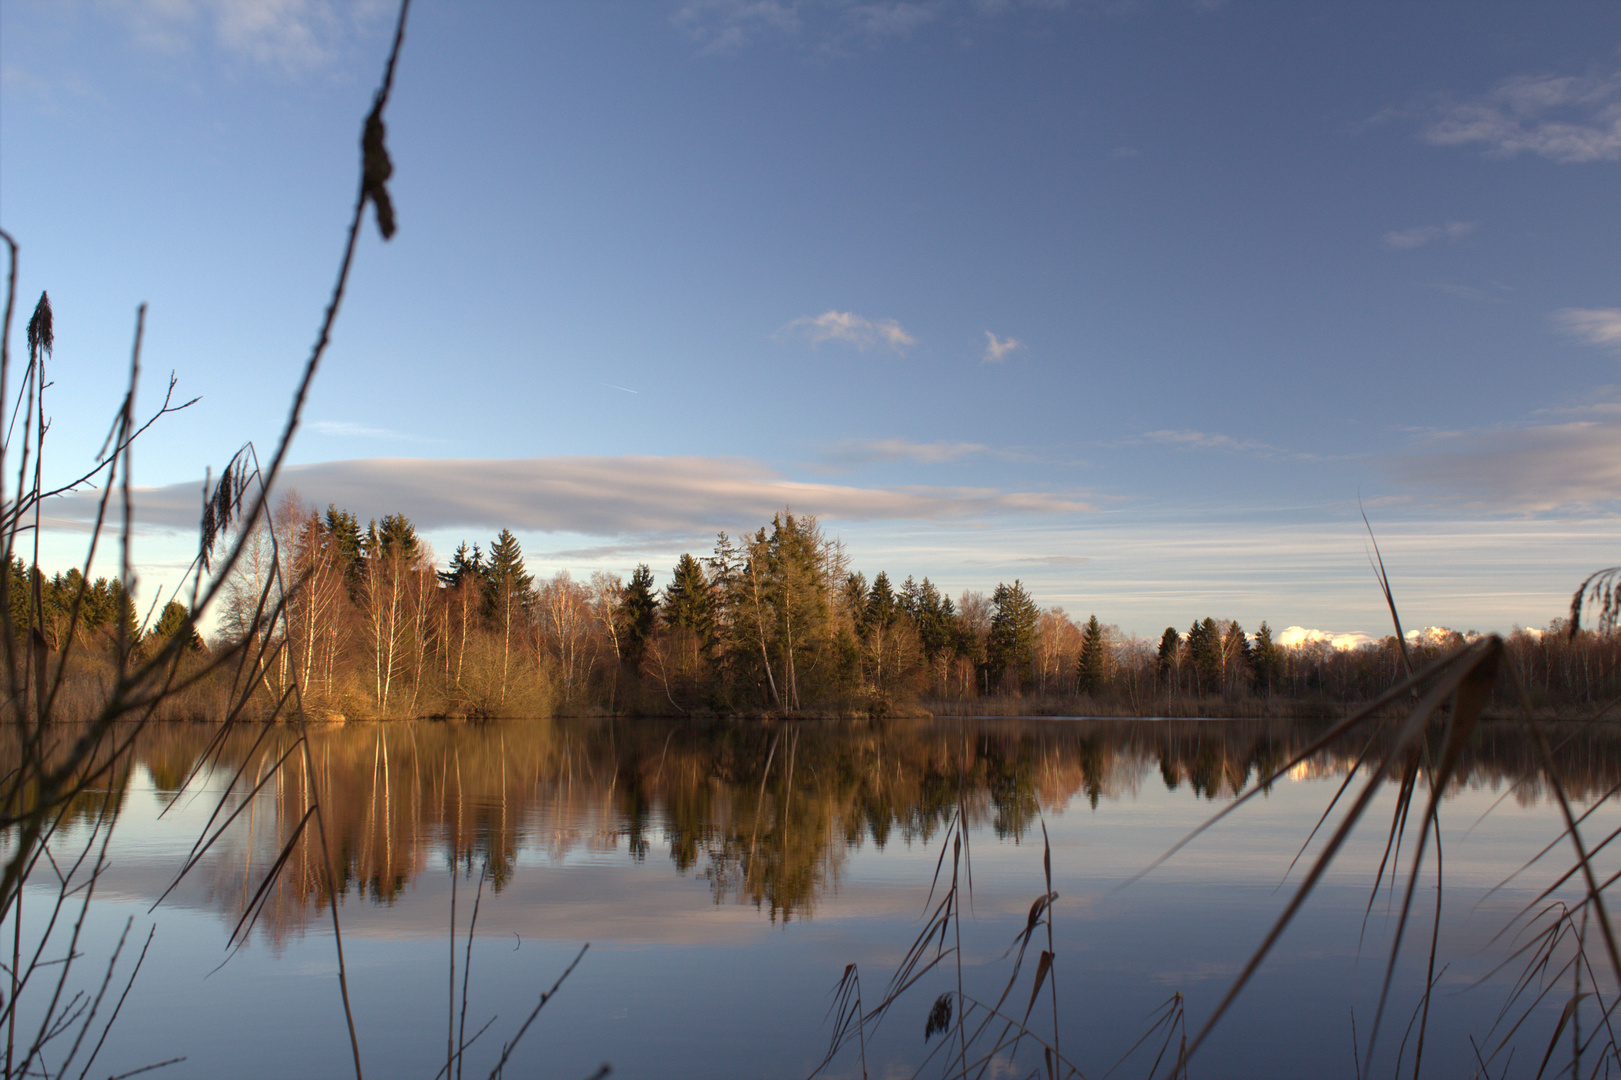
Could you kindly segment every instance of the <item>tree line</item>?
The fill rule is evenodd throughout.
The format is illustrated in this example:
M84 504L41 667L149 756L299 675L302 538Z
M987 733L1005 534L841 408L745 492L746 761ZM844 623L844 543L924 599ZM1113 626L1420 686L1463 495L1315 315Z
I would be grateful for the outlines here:
M719 534L710 553L680 555L662 589L644 562L626 579L599 571L580 581L564 570L539 581L527 570L518 538L505 528L486 545L461 543L443 568L404 514L367 522L332 504L323 512L289 494L267 522L254 525L228 581L216 645L238 644L267 696L290 699L308 713L365 717L545 715L560 713L883 715L924 709L974 712L998 703L1012 710L1131 714L1315 710L1376 695L1402 676L1404 660L1395 636L1344 651L1320 642L1284 648L1265 621L1251 634L1234 620L1205 617L1151 640L1128 636L1092 615L1080 622L1058 607L1041 607L1020 580L950 597L929 579L856 571L842 542L826 535L814 517L784 511L750 534ZM42 603L48 637L79 603L78 627L105 648L137 648L184 625L185 606L171 601L142 634L131 599L115 579L86 583L76 570L48 580L12 564L13 625L27 626L27 605ZM1517 631L1509 641L1536 697L1545 702L1586 701L1621 688L1621 636L1583 631L1571 637L1555 625L1545 632ZM1409 645L1409 662L1422 663L1465 639L1448 631Z

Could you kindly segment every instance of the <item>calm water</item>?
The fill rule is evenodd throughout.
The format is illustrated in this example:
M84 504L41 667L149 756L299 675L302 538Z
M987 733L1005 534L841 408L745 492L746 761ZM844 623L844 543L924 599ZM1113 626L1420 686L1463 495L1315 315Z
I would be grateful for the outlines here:
M475 895L484 879L471 955L467 1032L496 1020L468 1053L467 1073L483 1077L538 998L586 941L591 948L516 1050L507 1076L585 1077L606 1060L620 1077L804 1077L821 1061L832 1031L824 1017L845 964L856 963L871 1004L926 920L925 903L960 787L968 812L973 904L961 926L964 990L994 1002L1012 971L1005 952L1043 888L1042 823L1052 850L1058 1037L1065 1054L1093 1076L1102 1076L1150 1026L1155 1008L1179 991L1196 1031L1290 896L1284 874L1360 747L1319 755L1139 882L1121 884L1232 799L1234 790L1311 738L1310 727L1258 722L1015 720L772 725L590 720L461 725L403 723L314 729L311 740L343 891L337 903L366 1074L431 1078L445 1063L454 892L458 992ZM82 976L92 982L128 919L139 939L155 924L154 945L96 1071L101 1076L186 1054L156 1076L352 1076L335 971L332 925L312 847L299 844L243 949L229 951L228 935L303 812L310 777L295 756L191 875L151 914L239 766L249 788L292 742L288 730L233 741L178 795L214 731L171 726L151 732L121 790L111 863L86 924ZM1365 1047L1394 923L1383 891L1364 920L1394 801L1388 789L1261 972L1193 1063L1194 1077L1355 1076L1352 1019ZM1471 1037L1483 1047L1521 966L1495 971L1509 948L1493 937L1561 871L1566 848L1487 896L1558 832L1557 811L1538 790L1512 788L1534 757L1507 727L1486 733L1442 809L1445 884L1439 982L1426 1049L1426 1075L1473 1075ZM941 1041L923 1039L928 1007L958 976L947 962L914 987L866 1043L870 1076L908 1076ZM1436 896L1430 859L1377 1051L1378 1075L1391 1075L1423 980L1423 954ZM1621 778L1621 732L1580 736L1560 749L1561 766L1585 807ZM1570 988L1567 976L1521 1030L1508 1075L1533 1075ZM1588 819L1594 842L1621 824L1613 799ZM41 927L49 893L31 885L23 926ZM1007 1006L1021 1013L1030 995L1033 956ZM1113 1075L1147 1077L1153 1056L1140 1051ZM1051 1038L1053 1008L1044 996L1031 1027ZM853 1045L828 1075L861 1075ZM1021 1068L988 1075L1025 1075L1041 1061L1024 1049Z

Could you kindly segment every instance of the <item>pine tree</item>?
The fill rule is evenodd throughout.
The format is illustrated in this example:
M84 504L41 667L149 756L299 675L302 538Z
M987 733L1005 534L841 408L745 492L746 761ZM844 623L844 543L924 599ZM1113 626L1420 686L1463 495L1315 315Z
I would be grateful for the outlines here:
M1077 683L1079 691L1084 694L1095 694L1103 688L1106 674L1106 658L1104 633L1094 613L1086 625L1083 635L1083 641L1077 671Z

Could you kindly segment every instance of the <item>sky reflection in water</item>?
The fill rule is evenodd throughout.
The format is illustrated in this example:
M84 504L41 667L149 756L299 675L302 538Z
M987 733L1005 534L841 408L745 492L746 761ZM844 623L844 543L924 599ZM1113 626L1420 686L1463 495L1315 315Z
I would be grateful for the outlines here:
M823 1019L844 964L857 962L871 1003L918 932L963 760L973 876L972 911L962 927L967 988L995 1000L1012 969L1002 955L1042 889L1041 822L1052 840L1061 1045L1091 1075L1101 1075L1147 1028L1152 1010L1177 990L1187 996L1191 1024L1202 1023L1287 900L1284 871L1332 795L1355 748L1323 755L1134 885L1119 886L1311 736L1311 727L1277 722L952 721L867 724L736 725L625 720L453 725L357 725L314 732L315 762L330 784L329 823L346 885L340 913L363 1053L370 1075L431 1077L445 1061L452 863L459 868L457 926L464 936L482 869L488 866L472 957L469 1032L499 1014L466 1063L482 1077L529 1009L586 940L592 949L522 1043L508 1075L585 1076L606 1059L620 1076L805 1076L821 1058L831 1031ZM145 914L190 848L237 763L253 778L292 736L279 730L257 752L235 745L159 819L157 814L202 754L210 729L172 726L147 738L126 791L86 955L103 957L128 916L159 934L111 1043L110 1072L187 1054L166 1076L349 1075L330 930L310 849L296 851L248 946L221 968L230 930L302 811L306 778L289 768L153 916ZM1358 935L1394 802L1387 790L1268 963L1194 1063L1196 1077L1353 1075L1352 1010L1365 1045L1393 924L1384 892L1374 904L1358 961ZM1443 810L1445 889L1441 979L1426 1053L1438 1076L1465 1071L1519 969L1490 975L1505 951L1490 938L1565 865L1564 851L1485 900L1481 898L1557 833L1557 810L1525 791L1497 802L1531 761L1531 749L1507 729L1488 731ZM908 1074L926 1052L922 1023L934 996L956 982L947 964L913 990L867 1045L872 1075ZM1434 903L1432 862L1419 889L1417 915L1379 1046L1380 1072L1389 1073L1422 983L1422 952ZM1561 753L1572 790L1590 801L1621 776L1621 738L1586 735ZM1515 1065L1535 1072L1567 988L1526 1027ZM1613 801L1593 816L1592 837L1616 827ZM1146 1076L1152 1055L1135 1057L1115 1075ZM860 1075L854 1052L841 1055L831 1075ZM1010 1000L1028 1000L1032 962ZM43 894L34 894L25 925L38 925Z

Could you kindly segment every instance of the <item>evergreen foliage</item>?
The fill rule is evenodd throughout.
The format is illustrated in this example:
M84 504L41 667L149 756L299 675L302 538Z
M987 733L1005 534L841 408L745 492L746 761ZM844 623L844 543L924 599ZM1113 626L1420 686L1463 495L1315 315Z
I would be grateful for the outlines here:
M673 571L671 582L664 591L663 615L667 625L689 629L696 637L706 653L712 648L715 636L715 605L710 583L700 562L689 553L684 553L679 559Z
M1280 672L1282 659L1278 646L1273 642L1270 629L1267 623L1263 620L1256 633L1252 653L1252 660L1257 688L1263 695L1270 696L1274 680Z
M625 621L625 639L621 658L633 665L639 665L646 643L653 633L658 604L653 585L653 575L649 567L644 563L637 566L621 596L622 609Z
M527 607L534 595L533 577L525 569L520 542L508 529L503 529L491 546L484 574L488 598L492 609L498 609L505 604L507 596L520 607Z
M887 573L880 571L874 580L865 602L863 624L868 634L876 631L881 632L893 626L902 611L890 584Z
M415 562L420 552L420 544L413 525L403 514L391 514L385 516L380 526L375 520L370 522L362 544L363 555L369 559L397 557L406 564Z
M186 648L193 651L200 651L204 648L202 639L190 622L190 612L184 604L172 600L166 603L150 633L157 641L166 641L183 633L186 635Z
M346 510L340 512L333 503L329 505L324 522L326 531L330 537L338 560L347 580L352 584L358 580L363 556L362 535L358 520L354 514Z
M438 579L443 587L453 589L470 582L482 589L486 586L487 569L482 552L476 542L472 547L470 555L467 543L462 542L452 556L446 570L437 572Z
M1077 688L1081 693L1090 695L1099 692L1105 684L1107 661L1103 629L1094 613L1086 625L1083 635L1083 642L1077 669Z
M1162 635L1158 649L1156 674L1161 684L1168 687L1171 676L1176 666L1180 640L1180 636L1174 627L1168 626Z
M990 599L993 609L987 646L986 663L993 678L1012 678L1015 691L1028 686L1032 677L1036 628L1040 615L1038 607L1022 586L1022 580L1016 579L1012 586L1000 582Z

